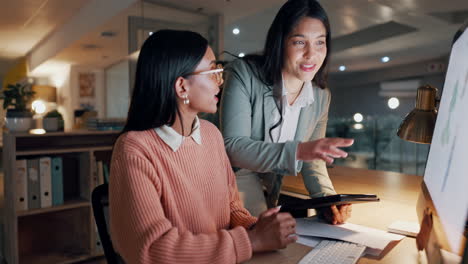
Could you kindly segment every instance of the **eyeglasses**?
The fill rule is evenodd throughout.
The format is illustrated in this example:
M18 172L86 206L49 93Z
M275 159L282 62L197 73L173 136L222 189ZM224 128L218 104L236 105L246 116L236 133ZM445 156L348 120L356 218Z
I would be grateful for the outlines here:
M216 81L217 85L219 86L223 84L223 72L224 70L222 65L221 64L217 64L216 67L216 69L198 72L195 72L187 75L205 75L209 74L214 81Z

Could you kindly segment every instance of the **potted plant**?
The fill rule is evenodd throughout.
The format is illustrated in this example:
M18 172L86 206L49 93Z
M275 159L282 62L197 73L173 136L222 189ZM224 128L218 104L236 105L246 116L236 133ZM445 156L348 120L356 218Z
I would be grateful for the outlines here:
M28 83L18 83L16 84L8 84L6 88L0 93L0 98L4 100L3 104L3 108L7 109L6 116L6 124L7 128L11 131L28 131L31 127L33 114L29 108L31 99L32 99L35 93L31 88L31 85Z
M56 110L52 110L45 115L43 121L43 127L46 131L50 132L51 131L63 131L64 129L64 125L63 116Z

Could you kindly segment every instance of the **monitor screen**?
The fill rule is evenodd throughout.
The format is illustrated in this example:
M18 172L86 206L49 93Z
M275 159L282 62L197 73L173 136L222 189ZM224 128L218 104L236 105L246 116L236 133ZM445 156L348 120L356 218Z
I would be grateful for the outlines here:
M468 213L468 29L455 42L452 48L437 119L424 176L424 180L432 199L452 252L458 253L462 250L463 234Z

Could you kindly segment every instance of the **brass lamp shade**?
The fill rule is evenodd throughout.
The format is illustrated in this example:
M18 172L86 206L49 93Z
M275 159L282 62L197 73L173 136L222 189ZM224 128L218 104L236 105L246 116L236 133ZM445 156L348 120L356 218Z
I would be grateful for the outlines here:
M417 94L416 107L405 118L399 128L397 134L400 138L411 142L427 144L431 143L433 133L437 116L436 103L436 99L437 89L428 85L418 87Z
M34 97L34 100L38 100L38 99L42 100L46 102L57 102L57 90L54 86L44 85L33 85L32 90L36 93Z

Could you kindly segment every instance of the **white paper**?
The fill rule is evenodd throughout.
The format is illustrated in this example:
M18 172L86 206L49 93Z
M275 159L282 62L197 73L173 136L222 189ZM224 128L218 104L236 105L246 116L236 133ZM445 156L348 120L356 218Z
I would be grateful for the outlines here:
M323 222L314 216L313 218L300 218L296 219L296 234L303 236L312 236L326 238L332 238L364 245L373 249L383 250L391 241L398 241L404 238L404 236L388 233L384 231L376 229L348 223L340 225L331 225Z
M295 242L311 247L316 247L322 240L322 238L315 237L309 236L304 236L298 235L298 240Z
M390 232L407 236L415 237L419 234L420 227L419 223L415 222L411 222L398 220L389 225L388 228L388 232Z

